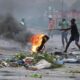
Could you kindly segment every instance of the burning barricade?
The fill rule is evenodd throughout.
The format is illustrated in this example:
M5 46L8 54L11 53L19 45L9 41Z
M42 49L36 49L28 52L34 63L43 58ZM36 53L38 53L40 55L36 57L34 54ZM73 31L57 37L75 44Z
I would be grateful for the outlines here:
M37 34L33 35L30 39L30 43L32 44L32 46L31 50L32 54L28 53L30 54L27 54L23 52L18 53L13 57L11 58L13 59L4 60L5 63L9 65L8 66L12 67L16 67L23 66L27 69L33 70L37 70L46 68L50 68L53 67L53 68L61 66L58 64L56 64L57 58L56 56L49 53L43 51L44 46L45 44L49 39L49 37L47 35L43 34Z
M30 37L30 42L32 45L31 50L32 54L29 53L28 55L27 52L20 52L15 55L10 59L5 60L1 60L1 66L7 67L11 66L9 67L18 67L23 66L27 69L33 70L37 70L46 68L50 68L53 67L53 68L61 66L58 64L56 64L57 58L56 56L51 54L47 52L44 52L43 49L45 44L49 39L49 37L47 35L43 34L36 34Z

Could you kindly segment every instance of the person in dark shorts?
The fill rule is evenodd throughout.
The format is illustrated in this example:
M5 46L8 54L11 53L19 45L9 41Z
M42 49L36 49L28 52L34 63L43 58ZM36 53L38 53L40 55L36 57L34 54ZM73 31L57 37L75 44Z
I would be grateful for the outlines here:
M75 41L76 46L80 49L80 45L78 44L79 40L79 34L76 23L75 24L76 20L74 19L75 18L71 19L71 27L66 30L71 30L71 36L68 43L67 44L65 49L64 52L67 52L67 50L69 46L72 41Z

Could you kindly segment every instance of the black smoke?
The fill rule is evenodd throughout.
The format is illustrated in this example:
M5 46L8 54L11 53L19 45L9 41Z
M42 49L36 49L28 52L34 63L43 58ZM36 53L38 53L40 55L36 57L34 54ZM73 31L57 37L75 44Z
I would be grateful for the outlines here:
M25 27L19 22L10 14L5 15L7 16L3 16L0 20L0 36L7 39L11 39L22 43L24 44L27 43L32 35L32 33L25 28L27 27Z

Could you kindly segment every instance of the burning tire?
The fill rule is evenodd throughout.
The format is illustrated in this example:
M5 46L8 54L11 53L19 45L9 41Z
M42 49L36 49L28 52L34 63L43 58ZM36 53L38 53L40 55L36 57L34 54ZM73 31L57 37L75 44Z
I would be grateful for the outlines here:
M43 48L46 42L48 41L49 37L47 35L43 34L35 34L37 35L33 35L31 38L32 48L32 53L40 52Z

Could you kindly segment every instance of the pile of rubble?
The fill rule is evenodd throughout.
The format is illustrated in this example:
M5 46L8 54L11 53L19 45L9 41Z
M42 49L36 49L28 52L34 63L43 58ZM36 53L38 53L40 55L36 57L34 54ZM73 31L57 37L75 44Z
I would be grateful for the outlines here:
M5 60L0 60L0 67L19 67L24 66L26 69L31 70L38 70L46 68L46 69L49 68L47 69L52 68L57 68L61 67L66 63L80 63L80 56L79 58L80 55L71 53L69 54L63 54L63 56L59 54L59 56L57 52L57 54L55 53L56 54L46 53L48 52L36 54L30 55L25 54L27 53L20 52L22 53L18 53L10 58L11 59L5 59L7 60L3 59Z
M47 68L53 68L60 67L64 64L59 63L61 64L57 63L58 60L57 57L51 54L45 53L41 54L27 55L25 54L27 53L18 53L14 56L13 56L9 59L0 60L0 67L18 67L23 66L27 69L33 70L37 70Z

